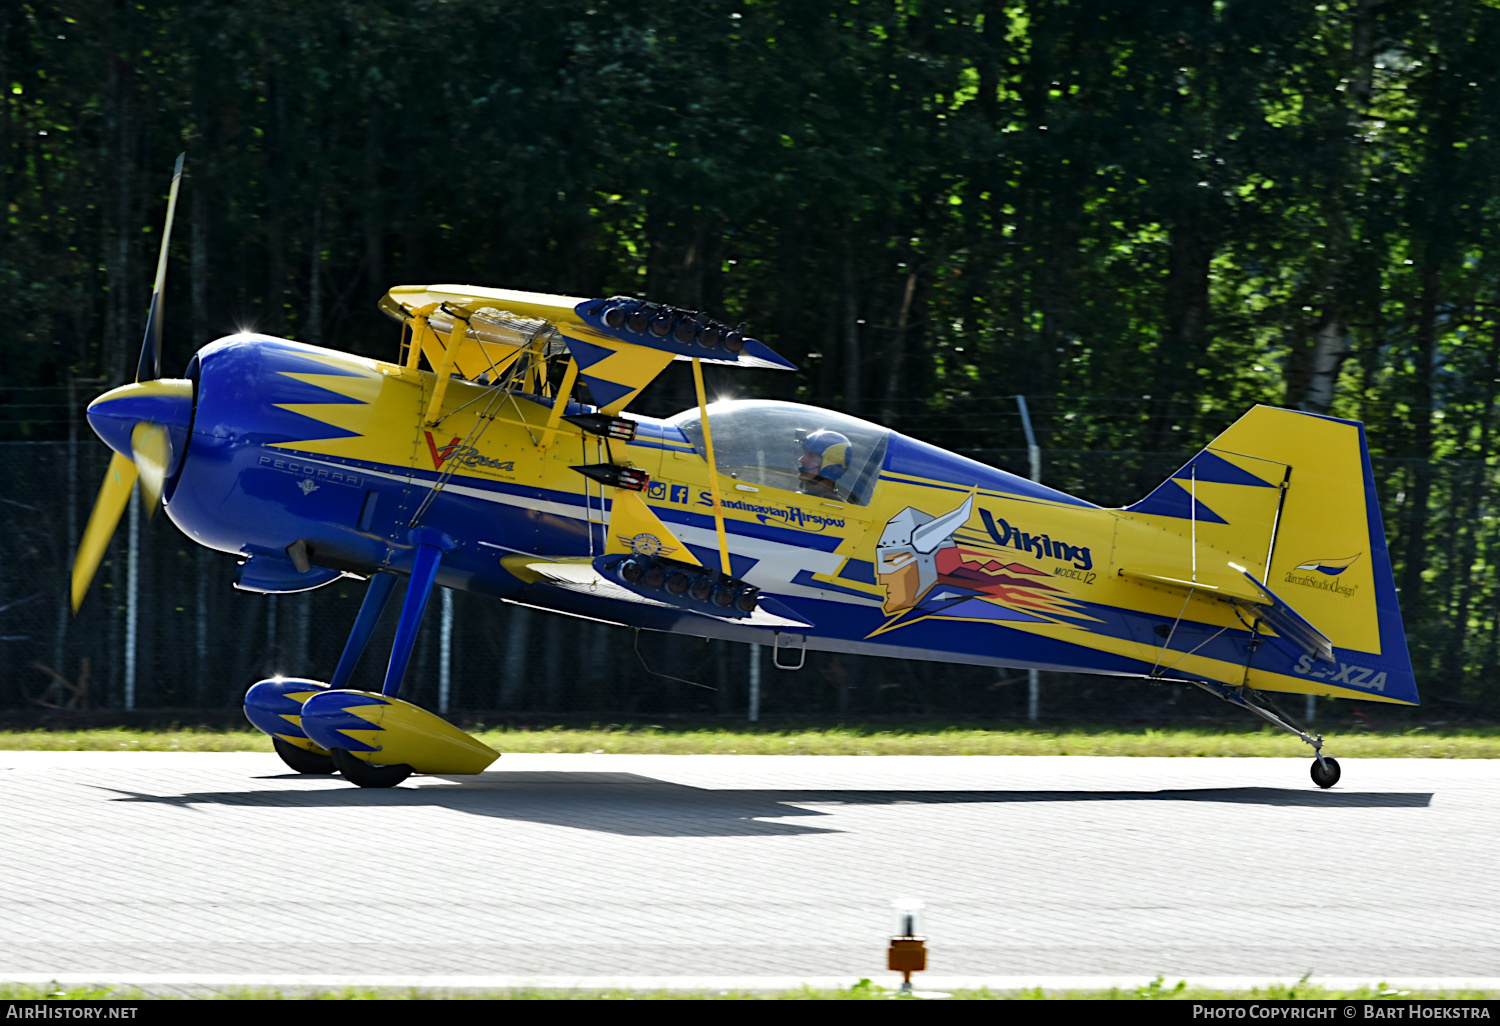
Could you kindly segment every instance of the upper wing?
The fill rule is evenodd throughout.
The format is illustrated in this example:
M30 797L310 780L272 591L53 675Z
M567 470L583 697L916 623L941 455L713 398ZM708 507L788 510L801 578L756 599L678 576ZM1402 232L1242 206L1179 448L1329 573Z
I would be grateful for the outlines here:
M762 343L700 313L624 297L591 299L470 286L432 285L393 287L380 302L381 309L394 319L415 322L413 347L436 370L448 369L467 379L492 381L535 374L547 358L567 351L601 411L618 414L673 360L697 360L723 365L792 370L796 368Z

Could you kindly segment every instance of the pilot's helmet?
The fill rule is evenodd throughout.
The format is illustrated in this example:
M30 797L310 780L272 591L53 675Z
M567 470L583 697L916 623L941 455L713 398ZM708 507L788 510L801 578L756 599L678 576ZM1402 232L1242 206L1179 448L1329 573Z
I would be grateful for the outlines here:
M819 429L807 435L802 444L805 451L817 454L821 457L821 465L817 475L828 481L837 481L848 470L850 455L850 440L843 434L827 429Z

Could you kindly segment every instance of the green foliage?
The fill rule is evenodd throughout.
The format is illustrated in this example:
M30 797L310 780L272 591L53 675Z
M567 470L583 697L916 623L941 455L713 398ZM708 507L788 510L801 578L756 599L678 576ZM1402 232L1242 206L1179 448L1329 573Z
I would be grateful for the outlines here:
M1153 980L1135 989L1135 997L1144 1000L1160 1000L1179 996L1187 987L1187 980L1180 980L1173 986L1169 988L1164 986L1164 977L1159 973ZM1302 982L1308 978L1304 976Z
M770 375L751 387L826 401L888 420L921 422L939 442L995 447L1014 441L1015 422L993 415L993 397L1015 394L1135 400L1129 414L1041 409L1047 443L1087 434L1090 446L1180 450L1258 401L1307 402L1371 420L1376 447L1402 457L1487 453L1494 339L1497 120L1500 116L1500 11L1469 0L1383 5L1286 0L1118 9L1114 2L1016 4L1002 19L984 2L642 4L631 0L567 0L551 4L430 3L115 5L13 4L0 19L4 233L0 384L36 388L95 373L115 381L134 355L171 155L187 149L189 176L171 283L168 353L175 364L212 336L249 326L385 356L394 344L373 300L393 282L461 279L577 293L638 292L742 316L807 369L799 379ZM977 397L989 422L950 438L937 417ZM21 434L48 435L45 415L11 412ZM1318 330L1333 325L1331 367L1316 367ZM1329 397L1314 395L1318 375L1338 379Z
M639 293L744 319L804 371L723 378L715 390L807 399L887 422L952 448L995 451L1023 445L1009 396L1028 394L1046 450L1190 451L1257 401L1364 419L1375 452L1391 459L1379 482L1420 679L1462 715L1499 668L1500 604L1493 500L1500 257L1500 8L1478 0L1172 3L782 0L649 4L636 0L354 0L336 5L29 0L0 8L0 435L21 440L65 435L71 378L121 381L136 357L171 159L186 149L189 167L168 290L167 367L216 336L248 327L387 358L397 343L373 304L390 284L458 280L575 294ZM673 371L642 398L647 413L686 404L687 382Z

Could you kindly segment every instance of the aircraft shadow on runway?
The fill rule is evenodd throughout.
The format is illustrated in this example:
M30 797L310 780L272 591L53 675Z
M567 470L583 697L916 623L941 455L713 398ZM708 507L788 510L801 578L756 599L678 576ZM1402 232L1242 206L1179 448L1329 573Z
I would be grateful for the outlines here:
M407 786L386 790L355 788L336 778L308 778L289 774L263 779L314 782L328 786L156 795L101 787L121 796L112 801L174 805L187 808L205 805L302 808L441 807L464 813L633 836L748 836L841 832L836 828L779 820L828 816L828 812L802 806L1044 803L1049 802L1149 802L1178 801L1319 808L1425 808L1431 804L1432 793L1337 791L1256 787L1186 789L1161 791L1009 790L714 789L696 787L625 772L496 771L472 777L427 777L425 786Z

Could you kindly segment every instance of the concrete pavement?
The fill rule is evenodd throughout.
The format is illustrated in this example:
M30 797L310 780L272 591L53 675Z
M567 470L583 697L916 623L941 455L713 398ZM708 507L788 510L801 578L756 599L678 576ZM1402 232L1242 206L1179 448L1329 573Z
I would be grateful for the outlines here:
M925 901L932 983L962 981L1300 978L1500 978L1500 766L1481 760L1345 760L1341 786L1321 792L1308 781L1308 759L507 755L479 778L417 778L386 792L287 772L275 756L243 753L69 753L0 751L0 979L448 980L551 984L672 978L718 984L883 977L892 898L909 893Z

